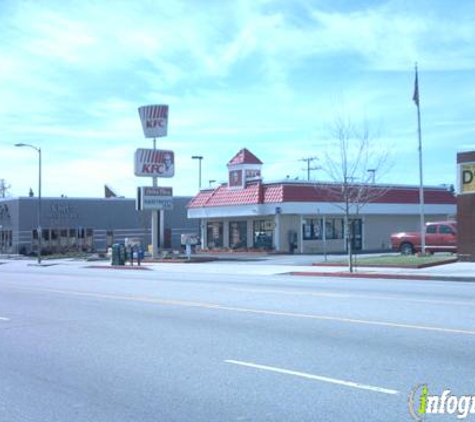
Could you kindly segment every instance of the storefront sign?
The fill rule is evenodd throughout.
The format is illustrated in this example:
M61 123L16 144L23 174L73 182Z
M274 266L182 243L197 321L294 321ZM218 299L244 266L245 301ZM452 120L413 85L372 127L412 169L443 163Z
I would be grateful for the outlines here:
M137 149L134 158L135 158L134 175L141 177L163 177L168 178L174 176L174 152L167 150L141 149Z
M57 219L78 219L79 214L78 211L78 207L72 205L62 204L58 204L52 203L46 215L48 218L56 220Z
M171 187L138 187L137 192L137 197L136 206L137 210L173 210L173 192Z
M167 135L168 113L168 105L150 105L146 106L139 107L139 114L141 121L144 134L145 138L150 138L163 137Z
M464 163L460 165L459 175L460 187L460 191L462 194L469 193L475 193L475 163Z

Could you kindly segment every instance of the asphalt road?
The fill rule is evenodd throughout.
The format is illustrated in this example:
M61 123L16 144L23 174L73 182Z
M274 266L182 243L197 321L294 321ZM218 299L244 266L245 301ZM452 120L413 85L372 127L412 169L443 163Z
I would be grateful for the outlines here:
M85 421L409 421L408 395L416 384L427 384L434 395L448 388L455 394L475 394L475 284L469 283L386 280L300 278L281 275L246 275L243 269L239 275L210 273L206 264L159 267L152 271L126 271L84 268L74 264L37 268L20 261L0 265L0 421L64 422ZM433 415L434 420L457 420L455 415Z

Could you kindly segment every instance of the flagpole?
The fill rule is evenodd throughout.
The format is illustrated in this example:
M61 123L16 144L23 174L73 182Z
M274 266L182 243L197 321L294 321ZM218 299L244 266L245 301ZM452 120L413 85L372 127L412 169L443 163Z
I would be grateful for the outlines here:
M417 107L418 129L418 141L419 163L419 198L420 220L421 251L424 256L426 251L425 232L424 204L423 174L422 146L421 127L420 106L420 102L418 82L418 73L417 62L415 65L415 83L413 99Z

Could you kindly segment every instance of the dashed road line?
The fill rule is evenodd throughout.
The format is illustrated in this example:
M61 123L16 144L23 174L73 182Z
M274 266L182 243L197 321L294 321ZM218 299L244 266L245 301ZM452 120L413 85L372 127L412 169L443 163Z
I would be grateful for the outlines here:
M365 390L392 395L398 395L399 391L391 389L368 385L324 376L317 375L296 371L263 365L247 362L232 360L225 360L224 362L237 365L283 374L295 376L318 381L354 388Z

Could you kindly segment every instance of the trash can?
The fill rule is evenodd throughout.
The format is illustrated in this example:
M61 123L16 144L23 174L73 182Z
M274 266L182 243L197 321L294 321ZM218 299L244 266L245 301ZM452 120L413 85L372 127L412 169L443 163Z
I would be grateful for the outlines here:
M114 265L125 265L126 258L126 254L125 245L123 244L113 244L112 247L112 260L111 264Z

